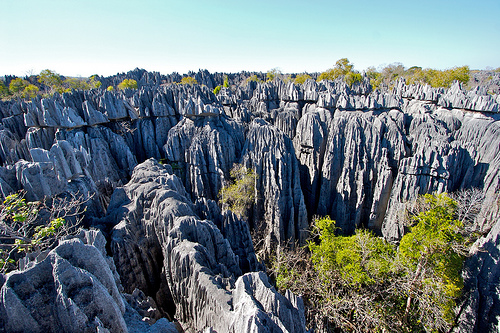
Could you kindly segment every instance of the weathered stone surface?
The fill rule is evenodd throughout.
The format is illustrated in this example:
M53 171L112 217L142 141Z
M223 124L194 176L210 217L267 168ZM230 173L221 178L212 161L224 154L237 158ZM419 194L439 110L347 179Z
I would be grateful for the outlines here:
M461 305L461 310L458 320L458 328L453 332L495 332L499 330L500 326L499 320L500 314L500 272L499 268L500 254L500 218L495 224L487 236L477 241L471 257L466 263L466 267L463 274L465 285L466 298L464 304Z
M323 164L323 160L327 143L328 135L328 131L332 118L332 114L329 110L318 108L313 111L307 112L300 120L297 125L297 134L293 140L295 149L295 153L300 164L300 169L301 183L306 205L308 212L315 212L320 188L320 174Z
M372 224L378 225L379 208L377 202L384 205L385 198L374 198L375 187L386 188L392 179L384 174L398 163L398 158L404 154L404 140L401 129L391 118L385 115L377 116L369 113L337 111L334 116L330 125L328 143L325 150L323 165L321 171L321 182L317 210L320 215L329 215L337 222L337 226L347 233L352 233L357 226Z
M347 233L359 226L368 226L391 240L402 236L402 228L395 219L403 202L421 194L434 191L452 191L460 188L479 187L491 198L500 190L500 132L498 110L500 95L493 85L478 84L469 92L457 82L448 89L419 85L406 85L401 80L391 89L372 91L367 79L350 87L341 79L318 82L309 79L302 85L277 80L270 82L246 82L246 78L254 74L262 80L265 73L243 73L227 75L232 88L223 88L216 97L211 90L225 80L222 73L211 74L205 71L189 74L205 85L162 85L181 81L182 76L176 73L166 76L137 69L128 73L102 79L103 86L116 85L126 77L138 80L139 89L110 92L104 90L76 91L46 98L36 98L29 102L0 102L0 164L0 196L25 188L30 199L72 191L98 190L100 203L106 206L115 187L126 184L136 164L150 157L166 158L185 184L186 192L181 195L197 201L196 213L200 217L211 219L227 240L236 259L234 266L244 271L256 268L244 224L229 213L217 211L214 200L233 163L242 162L258 171L257 199L250 217L250 226L267 230L267 247L271 250L271 238L277 243L303 238L300 234L313 214L330 214ZM484 203L481 221L476 222L486 232L498 212L491 200ZM165 277L150 283L152 290L168 295L168 283ZM176 260L198 261L199 257L179 254ZM205 224L189 219L186 228ZM96 207L91 214L101 215L102 209ZM152 253L163 261L161 250ZM498 82L498 75L493 74L492 83ZM157 271L163 270L163 264L158 264Z
M102 114L101 112L96 110L92 105L92 104L87 101L86 100L83 104L83 108L84 112L85 120L88 125L92 126L109 122L109 120L106 115Z
M0 291L0 310L2 314L0 321L6 332L54 332L63 330L67 332L84 332L88 330L95 330L99 325L114 332L127 332L127 328L123 317L125 306L118 289L112 267L105 258L104 246L105 240L101 234L93 232L88 232L80 237L62 241L55 249L49 252L46 256L32 263L23 271L15 271L7 274L6 279Z
M241 125L230 119L222 116L220 117L201 117L193 120L186 118L179 122L169 133L167 141L164 147L168 160L179 164L185 168L187 190L195 197L205 197L211 199L216 199L224 181L229 177L229 172L241 154L244 139Z
M253 218L251 222L253 227L264 232L266 247L270 252L273 243L292 243L296 240L305 241L308 226L306 209L300 183L299 169L292 141L275 127L261 119L256 119L251 123L243 151L241 161L246 167L254 170L257 176L256 187L258 197L253 207Z
M193 212L193 206L189 200L180 180L170 170L150 159L136 167L131 180L125 187L116 190L109 208L109 219L120 221L113 231L111 247L122 282L126 289L139 288L149 295L155 295L157 304L166 311L175 311L176 316L188 331L199 331L212 326L216 331L231 332L242 332L258 331L258 324L268 317L277 325L289 331L297 328L302 331L300 310L287 299L279 295L267 284L265 275L257 275L253 284L240 279L249 279L248 274L235 280L241 273L237 258L228 242L213 222L199 219ZM254 299L242 300L241 292L254 293ZM233 304L245 304L246 311L236 311ZM289 314L282 319L277 315L282 312ZM262 305L272 316L260 310ZM254 283L257 287L264 283L264 287L253 288ZM294 304L301 303L294 300Z

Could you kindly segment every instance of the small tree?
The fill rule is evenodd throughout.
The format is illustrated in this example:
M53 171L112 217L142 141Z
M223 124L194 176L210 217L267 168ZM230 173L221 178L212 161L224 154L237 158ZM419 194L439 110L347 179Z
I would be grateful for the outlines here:
M253 75L247 78L245 82L246 82L247 85L250 82L256 82L260 83L263 82L261 79L260 80L256 74Z
M87 83L85 79L81 78L68 78L63 82L65 87L69 90L89 90L91 86Z
M12 79L9 85L9 91L13 94L18 96L21 95L25 88L29 83L26 81L20 78Z
M425 331L429 332L448 331L454 323L456 301L460 297L463 286L461 271L468 251L477 236L468 225L472 219L466 216L475 212L458 209L458 203L445 194L431 195L427 194L418 199L408 213L409 232L402 237L398 248L365 230L357 230L354 236L338 236L334 221L327 217L315 220L313 228L314 239L309 241L308 246L310 253L305 256L312 263L313 273L310 264L297 265L292 262L296 256L285 251L279 255L273 268L278 286L303 294L310 308L308 318L318 325L328 325L350 331L368 332L379 331ZM481 200L474 197L468 201ZM465 221L457 220L460 215Z
M3 80L0 80L0 98L5 97L9 95L9 90L6 86Z
M228 208L240 217L246 217L248 209L250 208L255 200L255 184L257 176L252 169L247 169L241 165L235 165L230 173L232 180L221 189L219 195L220 201L222 205Z
M272 81L276 79L280 79L282 74L280 70L278 68L274 68L270 70L266 73L267 82Z
M125 79L117 86L119 90L130 89L137 89L138 87L137 81L132 79Z
M306 80L311 79L311 76L307 74L303 73L305 74L299 74L295 77L294 82L294 83L298 84L302 84L305 83Z
M188 85L192 86L199 83L197 81L194 77L187 76L182 78L180 84L184 85Z
M31 98L29 99L36 97L36 96L39 92L39 88L36 86L32 84L28 84L24 89L22 95L23 98Z
M24 198L24 192L8 195L0 206L0 273L4 273L9 270L17 268L17 259L25 253L44 250L56 245L59 239L64 236L74 233L81 223L85 210L84 205L90 198L85 199L83 195L72 195L66 198L53 198L48 206L46 202L27 202ZM48 216L48 219L40 218L40 213L43 209ZM68 219L73 219L72 223L68 223Z
M62 92L64 90L63 85L63 81L60 75L54 71L47 69L41 71L38 77L38 81L42 84L50 88L50 93L58 92Z
M89 81L88 83L91 89L97 89L101 87L102 83L99 81L98 80L98 75L92 75L91 77L90 75Z

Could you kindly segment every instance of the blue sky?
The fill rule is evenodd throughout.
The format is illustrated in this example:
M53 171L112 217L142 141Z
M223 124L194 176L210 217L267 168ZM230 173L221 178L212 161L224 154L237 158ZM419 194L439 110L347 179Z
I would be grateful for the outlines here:
M264 71L277 67L285 73L323 71L332 67L338 59L346 57L360 70L401 61L407 68L414 65L439 69L468 65L473 69L500 68L500 0L453 1L449 0L390 1L366 0L351 1L287 0L222 1L156 0L129 1L101 0L0 0L2 31L0 35L0 75L11 74L20 76L29 73L37 74L47 68L67 76L111 75L138 67L167 74L175 71L185 73L190 70L207 69L212 72Z

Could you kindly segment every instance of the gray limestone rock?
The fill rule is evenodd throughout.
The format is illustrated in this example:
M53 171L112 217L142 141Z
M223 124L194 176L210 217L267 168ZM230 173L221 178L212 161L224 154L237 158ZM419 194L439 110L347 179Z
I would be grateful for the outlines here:
M194 213L192 203L188 200L182 183L169 169L150 159L135 168L131 181L125 187L116 190L108 211L110 219L120 221L113 230L111 249L125 289L140 288L147 295L152 296L163 310L175 315L187 331L200 331L211 326L216 332L244 332L265 331L261 322L270 319L273 326L288 331L304 331L301 302L292 296L286 298L278 294L267 282L267 278L261 273L237 278L241 273L237 258L230 245L213 222L199 219Z
M265 235L266 250L270 251L274 245L287 243L292 246L295 241L304 242L308 225L306 208L300 184L300 176L298 164L292 141L274 126L261 119L255 119L251 124L244 147L241 160L246 167L254 170L257 176L256 186L257 198L253 208L253 218L251 226Z
M499 253L500 245L500 220L499 218L487 236L477 241L463 273L466 297L464 303L460 306L460 310L457 322L458 326L453 332L497 332L500 328L500 323L498 319L500 316L500 274L499 265L500 257Z
M204 117L191 120L186 118L179 122L169 133L167 141L164 147L167 159L172 162L178 163L185 168L187 190L195 197L205 197L211 199L216 199L224 181L229 177L229 172L241 153L244 139L242 125L228 118L222 117Z
M109 122L109 121L108 117L101 112L96 110L89 101L88 102L87 100L83 102L83 109L84 113L85 121L89 126L92 126Z
M123 317L125 306L118 289L112 269L109 265L104 253L104 237L100 234L88 235L83 239L75 238L61 241L59 245L42 259L30 263L24 271L14 271L8 274L0 292L0 303L1 321L6 332L54 332L63 330L67 332L84 332L88 330L94 330L100 325L114 332L127 332L127 328ZM100 243L101 250L92 244L92 240Z

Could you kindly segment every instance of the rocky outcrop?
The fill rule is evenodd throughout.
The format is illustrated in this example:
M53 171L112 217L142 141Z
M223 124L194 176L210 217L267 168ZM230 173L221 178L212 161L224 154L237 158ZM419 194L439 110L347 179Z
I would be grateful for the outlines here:
M278 129L262 119L256 119L251 123L242 155L242 164L255 171L257 178L256 182L257 200L253 207L253 218L251 222L253 227L265 235L266 249L270 251L273 244L281 244L286 243L293 244L294 240L305 241L308 225L306 208L300 182L299 168L292 141Z
M500 257L499 253L500 245L500 218L486 237L479 240L475 245L472 256L466 263L466 267L463 274L465 285L465 295L464 302L461 306L458 318L458 326L455 332L492 332L497 331L500 324L498 321L500 314L500 299L499 295L500 277L499 263Z
M123 317L125 310L125 305L121 296L117 282L117 276L112 260L106 257L105 250L105 240L102 234L93 231L81 232L79 237L61 241L57 247L44 255L40 255L34 262L30 262L24 270L11 272L7 275L0 292L0 327L4 328L5 332L56 332L62 330L69 332L83 332L100 328L116 332L128 332L126 323Z
M264 314L252 308L267 309L251 288L268 288L263 277L255 273L240 281L240 275L259 269L247 225L265 240L265 249L271 253L275 245L304 241L309 220L315 215L330 215L347 235L360 226L369 228L389 239L397 241L404 231L397 218L404 202L424 193L479 187L492 199L500 189L500 156L499 95L484 84L468 90L456 82L448 89L398 82L389 91L372 91L367 78L349 87L343 80L317 82L309 79L301 86L290 81L245 82L251 74L265 80L263 73L228 74L230 88L222 88L217 96L211 90L224 82L224 74L204 71L187 74L196 78L198 85L170 84L182 80L180 74L162 75L137 69L128 73L100 79L104 87L117 84L125 78L137 79L140 89L110 92L100 89L59 94L26 102L12 101L0 102L0 196L24 189L28 200L40 200L44 197L80 192L95 194L89 214L98 225L108 229L120 222L113 232L115 257L127 288L138 288L157 301L159 310L179 316L190 329L202 329L210 325L236 330L232 323L244 313L255 313L247 322L257 327ZM250 212L248 225L229 211L220 211L215 200L234 163L241 163L257 172L256 199ZM498 215L497 207L492 200L485 202L477 224L481 232L487 232ZM136 166L151 156L171 166L166 168L147 162L152 171ZM259 297L277 299L276 295L262 292ZM270 320L279 327L288 325L275 318ZM134 168L150 178L141 178ZM493 262L485 260L486 268ZM496 73L491 81L498 82ZM236 310L237 301L243 306Z
M233 165L240 158L244 140L244 130L240 124L230 118L217 116L215 117L204 117L193 119L185 118L176 125L169 133L164 147L168 161L175 163L185 171L187 191L195 198L202 197L210 199L217 199L218 194L225 180L229 179L229 173Z
M264 273L248 273L241 276L243 268L255 269L256 261L252 253L246 253L246 260L240 260L231 247L239 247L239 242L250 239L247 225L239 223L236 228L229 224L238 222L233 219L224 219L227 239L211 220L201 220L194 212L194 207L180 181L169 167L164 167L152 160L148 160L135 168L131 181L124 187L116 190L111 201L108 218L120 222L113 228L111 250L125 290L137 288L154 297L158 305L179 319L187 331L199 331L209 327L221 332L261 331L266 327L272 331L286 330L292 332L303 332L304 325L301 301L291 294L286 297L279 295L269 284Z

